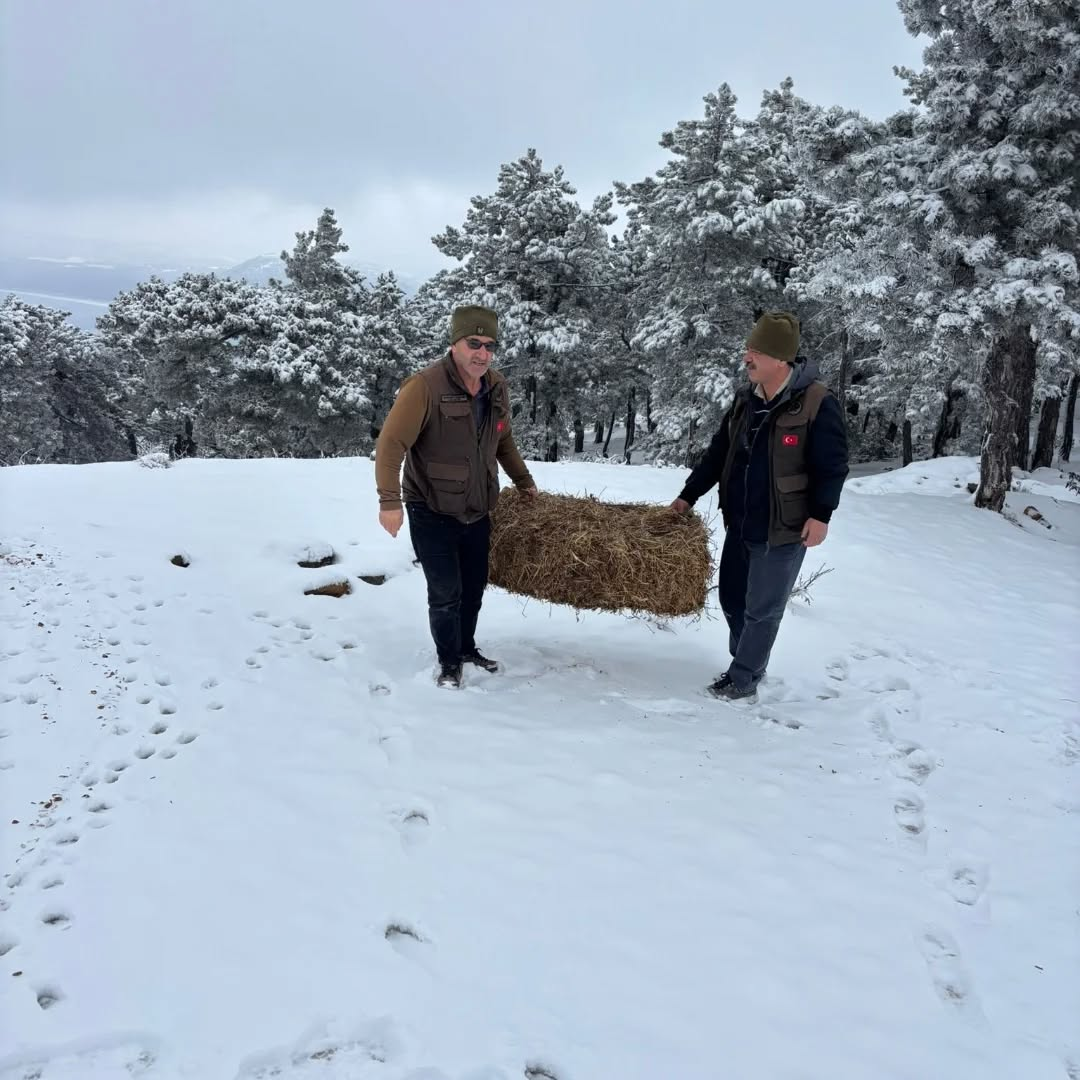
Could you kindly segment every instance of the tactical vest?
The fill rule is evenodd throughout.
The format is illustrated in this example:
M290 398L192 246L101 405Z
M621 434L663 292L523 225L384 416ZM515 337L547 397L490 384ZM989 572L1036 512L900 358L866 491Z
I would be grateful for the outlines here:
M768 431L759 433L758 438L769 438L768 453L771 493L768 543L773 546L798 542L809 515L809 480L806 450L809 431L823 400L829 392L826 384L816 381L778 405L767 420ZM750 393L741 393L736 397L728 421L728 453L722 469L719 488L722 515L727 526L730 522L731 515L727 504L727 494L732 466L746 428Z
M448 353L443 359L418 373L414 378L423 379L429 392L429 412L419 437L407 453L403 474L402 492L405 502L422 502L435 512L445 514L467 523L478 520L494 509L499 493L498 470L496 455L499 440L510 419L509 397L505 377L490 369L485 377L490 384L490 410L482 429L478 431L471 397L459 380L451 358Z

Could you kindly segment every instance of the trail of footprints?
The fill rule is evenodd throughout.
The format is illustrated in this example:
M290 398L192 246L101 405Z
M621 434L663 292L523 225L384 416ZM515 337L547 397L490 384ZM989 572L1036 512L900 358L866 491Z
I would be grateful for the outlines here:
M911 662L882 649L864 649L853 655L868 677L860 677L860 688L881 699L872 704L867 713L867 724L884 749L894 781L892 804L893 817L900 836L912 843L921 854L927 854L927 807L924 787L939 765L935 756L919 744L899 737L893 731L894 719L918 720L919 697L897 662ZM945 1003L972 1017L981 1014L955 938L944 928L927 925L917 936L917 943L936 993ZM988 883L988 867L978 859L954 858L940 877L946 892L960 905L971 907L980 902ZM830 664L827 673L832 680L843 683L852 676L852 664L842 659Z
M137 630L132 636L133 648L126 651L116 618L105 617L99 633L88 621L81 621L76 647L91 652L90 667L99 671L104 688L90 690L108 742L99 742L96 764L88 761L58 778L58 789L37 804L34 820L12 822L26 826L15 870L5 878L0 910L9 910L16 901L37 908L37 915L20 920L31 936L24 942L13 932L0 937L0 956L10 968L10 976L24 981L41 1011L49 1011L66 999L61 987L52 982L36 980L26 964L32 962L34 925L40 933L55 934L77 927L77 914L62 902L66 870L77 865L79 846L90 832L108 828L118 803L112 788L130 771L153 759L169 761L198 738L198 732L185 726L173 726L180 709L169 691L173 681L169 672L140 651L153 645L141 613L164 606L164 601L142 602L142 575L128 575L129 593L138 599L129 620ZM38 628L48 631L61 626L60 618L43 613L36 620ZM130 690L138 707L154 707L149 717L122 705ZM16 679L18 685L30 685L36 677L52 678L39 672ZM76 575L71 579L88 591L93 587L86 575ZM40 696L29 690L22 695L24 704L36 704ZM219 684L214 676L202 681L202 691L210 691ZM218 711L223 705L211 696L205 703L207 710ZM126 750L114 751L112 737L127 740ZM122 663L114 659L112 650L121 650ZM111 599L121 599L116 590L105 593ZM41 655L42 665L55 659ZM5 703L16 696L4 693ZM66 605L61 601L46 610ZM15 762L3 762L9 769Z

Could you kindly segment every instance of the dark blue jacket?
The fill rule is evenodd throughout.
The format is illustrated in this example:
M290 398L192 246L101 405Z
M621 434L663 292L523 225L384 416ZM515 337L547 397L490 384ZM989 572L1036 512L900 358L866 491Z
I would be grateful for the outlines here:
M692 504L720 481L727 470L728 484L720 493L720 502L727 528L735 528L744 539L752 541L768 540L774 494L770 452L776 445L774 434L776 418L817 380L817 366L805 360L795 365L788 387L769 403L753 392L753 386L742 387L702 459L688 479L679 497ZM842 486L848 472L847 430L839 403L831 393L825 394L806 433L805 457L807 477L806 505L807 517L828 523L839 502ZM740 426L732 445L732 417L745 408L746 424Z

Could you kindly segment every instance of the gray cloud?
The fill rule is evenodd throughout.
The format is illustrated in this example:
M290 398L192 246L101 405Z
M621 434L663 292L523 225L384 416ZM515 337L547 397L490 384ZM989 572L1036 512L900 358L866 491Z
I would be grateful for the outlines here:
M529 7L484 0L377 3L372 0L312 0L304 5L277 0L192 0L172 4L132 0L81 0L77 5L0 0L0 144L6 148L0 174L0 227L24 243L144 245L181 254L246 256L283 246L326 205L334 205L358 256L426 272L441 264L429 236L446 224L461 222L470 194L491 190L499 164L535 146L548 164L563 163L569 178L590 198L616 179L639 179L664 161L656 143L660 132L700 112L700 98L725 80L733 85L746 112L753 112L762 91L791 74L799 94L822 104L843 103L880 117L905 106L892 64L918 64L919 51L893 5L776 0L764 10L751 5L555 0Z

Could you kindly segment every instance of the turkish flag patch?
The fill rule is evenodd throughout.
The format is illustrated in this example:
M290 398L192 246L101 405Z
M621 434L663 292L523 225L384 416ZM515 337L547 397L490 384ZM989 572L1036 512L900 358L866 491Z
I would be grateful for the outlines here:
M799 445L799 436L794 434L787 434L782 437L782 445L793 447Z
M504 421L500 420L496 422L496 431L500 433L504 430L505 426Z

